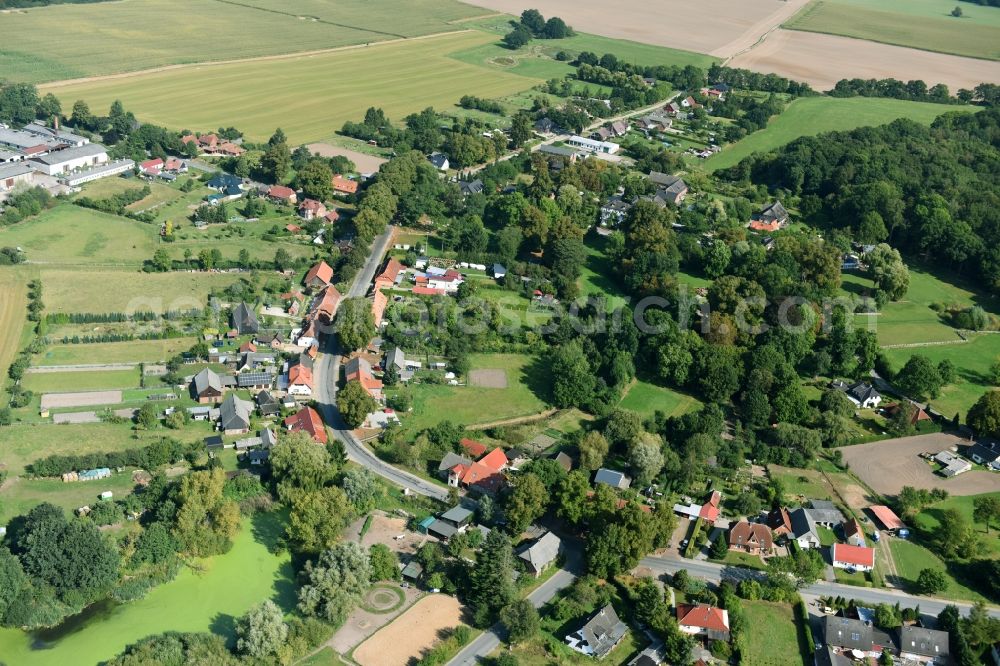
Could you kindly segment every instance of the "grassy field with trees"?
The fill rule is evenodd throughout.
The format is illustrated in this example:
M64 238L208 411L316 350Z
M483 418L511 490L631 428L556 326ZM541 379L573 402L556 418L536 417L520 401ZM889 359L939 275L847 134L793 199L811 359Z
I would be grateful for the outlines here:
M22 270L3 266L0 270L0 372L6 374L6 370L17 352L25 319L25 309L27 302L27 291L26 280Z
M224 273L186 273L182 272L160 273L144 273L107 270L76 270L55 268L41 270L41 277L45 290L47 312L78 312L82 309L92 312L120 312L129 309L158 312L204 306L207 295L212 289L221 289L236 281L240 275ZM108 284L115 284L114 291L107 288Z

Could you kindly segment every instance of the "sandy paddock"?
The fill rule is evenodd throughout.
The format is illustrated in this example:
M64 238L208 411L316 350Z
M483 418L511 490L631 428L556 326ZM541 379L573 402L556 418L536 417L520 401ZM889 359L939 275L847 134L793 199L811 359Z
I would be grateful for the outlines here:
M408 554L414 554L427 541L427 537L406 528L407 522L404 518L386 516L378 513L374 513L372 523L361 542L367 549L376 544L383 544L389 547L393 552ZM402 539L394 538L403 535ZM363 524L363 520L359 521Z
M41 399L41 408L44 409L118 404L122 402L122 392L118 390L80 392L66 393L48 393L43 395Z
M508 384L506 372L501 369L476 369L469 372L469 384L473 386L502 389L507 388Z
M961 88L971 89L983 82L1000 82L1000 62L949 55L831 35L779 29L770 34L763 42L751 50L736 57L730 62L730 66L774 73L808 83L818 90L830 90L838 80L845 78L880 78L893 77L904 81L920 79L931 85L944 82L953 92Z
M386 159L364 153L346 148L335 146L325 143L313 143L306 146L311 153L317 153L323 157L343 156L351 160L356 166L359 172L364 173L373 173L378 171L381 165L387 161Z
M528 8L536 8L545 16L559 16L578 31L718 56L725 58L751 46L767 31L787 20L806 4L808 0L701 0L695 3L688 0L660 0L653 2L638 0L618 0L611 4L591 0L466 0L471 4L516 15Z
M889 496L897 495L904 486L928 489L944 488L952 495L962 496L1000 491L1000 474L979 470L973 470L949 479L937 475L926 461L918 456L922 451L935 453L957 446L968 445L967 440L941 433L935 433L880 441L841 448L844 459L855 474L879 494Z
M431 594L420 600L394 621L360 645L353 653L354 660L362 666L405 666L419 657L441 639L441 631L455 628L462 623L462 610L459 601L450 595Z

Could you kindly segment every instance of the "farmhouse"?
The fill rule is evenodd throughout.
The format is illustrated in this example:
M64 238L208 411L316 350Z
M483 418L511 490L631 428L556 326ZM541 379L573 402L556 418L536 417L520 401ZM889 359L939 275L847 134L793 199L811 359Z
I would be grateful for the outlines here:
M288 431L293 432L305 432L317 442L322 444L326 444L328 440L324 425L321 418L316 410L311 407L305 407L294 414L285 418L283 422Z
M253 404L238 397L234 394L229 394L219 407L219 429L228 435L239 434L246 434L250 428L250 419L253 408Z
M332 283L333 275L333 269L325 261L321 260L308 271L304 279L304 283L307 288L314 289L320 289L328 286Z
M311 369L300 363L289 367L288 376L288 387L287 391L289 395L305 397L312 397L313 389L313 375Z
M306 198L299 204L298 211L299 216L308 221L316 218L320 218L326 215L327 211L326 207L322 202L312 199Z
M236 377L236 386L241 389L263 390L271 387L274 380L274 373L263 371L246 371L239 373Z
M484 184L482 180L477 179L472 181L463 181L459 182L460 191L463 196L467 196L475 194L480 194L484 192Z
M38 170L50 176L57 176L91 167L99 166L108 162L107 148L99 144L87 144L30 158L30 163Z
M339 174L332 177L331 183L335 193L341 195L353 195L358 191L359 185L357 181L346 178Z
M236 330L239 335L256 334L260 329L259 322L252 308L243 301L232 311L231 320L231 325Z
M678 626L682 632L692 635L704 636L709 640L729 641L730 636L729 620L728 611L704 604L695 605L687 604L678 604L676 608L676 615Z
M24 163L17 162L0 165L0 192L4 192L12 190L16 187L22 185L27 187L33 183L34 177L34 169Z
M810 500L810 506L804 510L809 516L812 521L832 530L834 526L840 524L844 521L844 517L840 510L831 502L826 500Z
M193 377L191 385L192 398L202 404L217 403L223 399L224 389L221 378L216 372L209 368L205 368Z
M865 409L874 409L881 403L882 397L880 393L870 384L865 382L858 382L849 385L841 381L835 381L831 383L831 387L844 392L846 396L855 406Z
M612 605L608 604L597 612L578 630L565 638L566 644L572 649L586 655L601 659L608 655L621 641L628 631L628 627L619 618Z
M562 551L562 542L560 538L548 530L544 535L531 544L520 551L518 557L525 562L529 572L537 577L552 564L554 563Z
M856 518L852 518L844 522L842 526L845 541L852 545L864 547L866 543L864 530Z
M673 511L692 520L699 519L703 519L711 523L717 519L720 511L721 493L713 489L705 503L700 505L692 503L686 505L682 504L674 504Z
M730 550L739 551L757 555L766 555L771 554L773 547L773 539L771 531L766 525L759 523L751 523L746 520L741 520L731 527L728 540Z
M624 221L632 205L619 196L613 196L606 201L600 208L600 220L602 225L607 226L618 226Z
M831 563L836 568L856 570L866 572L871 571L874 567L874 562L875 552L873 548L848 544L835 543L831 548Z
M380 402L383 400L383 383L373 377L370 363L362 357L358 356L349 360L345 366L346 381L358 381L373 398Z
M966 455L979 464L985 465L994 471L1000 470L1000 443L993 441L978 441L966 451Z
M747 226L754 231L773 232L783 228L788 224L789 216L786 210L780 202L780 200L766 206L759 212L753 215Z
M605 141L601 141L590 139L576 135L574 135L565 141L568 145L576 147L587 152L605 154L616 154L620 148L621 145Z
M393 258L389 260L381 273L374 279L375 289L384 288L389 288L399 283L402 277L403 265L397 260Z
M461 486L491 495L495 494L503 485L505 480L502 473L510 463L502 449L496 448L488 454L469 464L458 463L450 469L448 477L448 485L455 487Z
M437 169L441 171L448 171L450 164L448 157L440 153L434 153L427 157L431 164Z

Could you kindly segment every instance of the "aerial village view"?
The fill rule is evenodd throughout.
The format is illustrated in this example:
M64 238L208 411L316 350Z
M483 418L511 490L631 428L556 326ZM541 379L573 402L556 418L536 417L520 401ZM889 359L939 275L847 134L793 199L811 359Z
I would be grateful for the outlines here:
M115 0L0 0L0 666L1000 666L1000 0Z

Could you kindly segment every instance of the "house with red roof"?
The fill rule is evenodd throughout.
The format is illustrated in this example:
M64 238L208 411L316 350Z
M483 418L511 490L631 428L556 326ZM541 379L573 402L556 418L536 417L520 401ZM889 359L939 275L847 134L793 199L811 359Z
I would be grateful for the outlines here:
M509 462L503 450L498 447L474 462L470 463L459 462L449 470L448 481L449 485L456 487L463 487L490 495L496 494L503 486L506 480L503 471L508 467ZM473 445L480 443L469 440ZM478 446L473 448L478 451Z
M334 272L332 268L325 261L321 260L308 271L304 279L305 286L312 289L320 289L331 285Z
M728 537L729 550L744 552L755 555L770 555L773 550L773 538L770 528L760 523L751 523L746 520L741 520L731 527Z
M310 397L313 391L313 374L311 369L300 363L290 367L288 373L288 387L287 391L289 395L297 396Z
M730 629L728 611L723 609L705 604L694 605L690 604L678 604L676 608L676 617L680 631L692 635L703 636L710 640L730 641Z
M160 158L155 158L147 160L140 163L140 169L144 174L152 176L158 175L164 169L164 160Z
M297 199L295 192L290 188L282 185L273 185L267 191L267 197L275 203L282 204L288 204L293 205L296 203Z
M374 279L374 285L376 289L393 287L396 283L397 279L404 268L401 262L393 258L388 261L383 271Z
M487 451L487 446L475 440L467 438L461 438L460 445L465 452L474 459L477 459L484 455Z
M318 317L324 319L328 324L333 321L341 300L341 295L334 285L329 285L324 290L321 296L316 299L313 308L313 313Z
M325 206L322 202L312 199L306 198L299 204L298 211L299 216L308 221L317 218L322 218L327 214L327 210Z
M433 296L442 295L446 292L440 289L436 289L423 286L414 286L411 292L413 295L428 296Z
M383 382L373 377L370 363L364 358L359 356L349 359L345 366L345 371L346 381L358 381L374 399L380 402L384 400L383 391Z
M357 181L346 178L342 174L338 174L333 177L331 183L335 193L343 195L352 195L357 192L359 185Z
M372 307L373 320L376 328L380 328L383 324L384 314L388 304L388 298L380 289L376 289L373 296Z
M713 490L710 495L708 501L702 506L699 517L711 523L713 523L718 518L720 510L721 494L719 491Z
M220 155L230 157L239 157L246 151L242 147L232 142L223 142L210 149L206 149L206 154L213 155Z
M834 567L844 569L850 569L867 572L874 568L875 550L871 548L849 544L836 543L831 548L831 562Z
M251 352L256 352L257 348L255 344L251 341L246 341L240 346L239 351L241 353Z
M324 224L332 224L338 221L340 217L336 210L329 210L323 217Z
M172 173L182 173L188 170L187 166L180 158L170 157L165 162L163 168L164 171Z
M283 422L286 428L291 432L305 432L311 436L317 443L326 444L328 440L324 425L320 416L316 410L311 407L305 407L296 413L285 418Z

